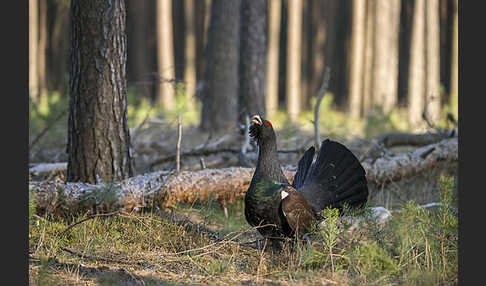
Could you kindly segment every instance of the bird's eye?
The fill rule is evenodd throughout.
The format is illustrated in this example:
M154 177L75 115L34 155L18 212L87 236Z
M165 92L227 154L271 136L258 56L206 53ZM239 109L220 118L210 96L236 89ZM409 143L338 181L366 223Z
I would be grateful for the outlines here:
M272 128L273 128L272 124L268 121L265 122L265 123Z

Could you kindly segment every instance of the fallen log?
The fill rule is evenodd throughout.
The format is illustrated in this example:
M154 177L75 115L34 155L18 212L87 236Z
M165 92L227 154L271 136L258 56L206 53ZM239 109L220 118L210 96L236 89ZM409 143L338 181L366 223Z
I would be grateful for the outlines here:
M173 172L164 171L154 172L130 178L114 184L102 184L94 185L82 183L42 182L29 182L29 188L34 194L37 212L41 214L46 212L61 215L90 211L93 213L108 212L118 209L126 211L135 211L148 207L157 207L161 208L172 207L179 203L206 202L210 200L216 200L222 204L233 203L236 199L243 198L250 183L254 168L231 167L220 169L207 169L196 171L183 171L177 174ZM411 152L370 160L366 160L362 163L367 173L368 181L381 185L407 178L444 163L458 161L458 142L456 137L416 149ZM296 170L294 166L286 166L283 170L290 182Z

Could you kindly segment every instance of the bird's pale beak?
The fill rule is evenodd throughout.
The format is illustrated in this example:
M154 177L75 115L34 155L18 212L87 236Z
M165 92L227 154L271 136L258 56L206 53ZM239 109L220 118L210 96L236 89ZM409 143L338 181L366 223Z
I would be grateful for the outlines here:
M261 125L263 124L261 117L258 115L254 115L252 118L251 122L256 124Z

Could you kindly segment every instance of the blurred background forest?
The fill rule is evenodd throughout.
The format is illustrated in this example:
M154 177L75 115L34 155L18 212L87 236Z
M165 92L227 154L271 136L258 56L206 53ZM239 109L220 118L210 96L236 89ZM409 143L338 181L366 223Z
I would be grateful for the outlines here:
M276 128L311 132L314 106L327 67L330 74L329 86L321 106L321 132L345 140L368 138L393 130L423 132L433 127L449 127L457 120L458 86L458 17L457 0L360 0L218 1L214 0L146 1L126 0L127 78L128 117L133 146L137 144L137 132L152 126L161 130L176 126L177 115L181 115L185 133L192 127L201 132L194 138L201 143L201 134L224 132L243 126L246 115L261 114L273 121ZM70 1L64 0L29 1L29 36L30 162L66 161L65 140L67 129L67 108L69 100ZM176 144L171 135L165 134L141 145L146 147L156 141Z

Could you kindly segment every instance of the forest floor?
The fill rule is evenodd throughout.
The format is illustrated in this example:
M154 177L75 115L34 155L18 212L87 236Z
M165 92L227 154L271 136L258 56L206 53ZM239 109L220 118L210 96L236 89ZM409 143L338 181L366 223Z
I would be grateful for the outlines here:
M29 281L31 285L368 285L456 285L458 276L457 255L457 164L435 168L409 179L390 184L383 188L371 184L369 207L382 206L392 211L392 218L384 225L378 225L370 219L368 208L361 214L365 223L355 231L329 211L327 220L334 228L316 229L311 236L312 244L287 242L278 251L268 245L256 244L259 234L247 224L243 214L244 204L240 199L227 207L227 217L218 202L183 204L169 210L150 209L135 213L115 213L97 216L82 214L65 218L55 218L47 214L41 217L35 213L35 203L31 197L29 207ZM174 159L156 165L157 160L175 154L177 138L177 120L175 116L158 117L161 113L138 103L137 108L129 109L129 122L136 175L159 170L175 169ZM62 113L66 104L65 99L54 99L48 112L37 106L31 110L30 124L31 146L29 154L29 167L45 162L67 162L65 150L67 115ZM324 102L326 120L321 120L321 139L330 138L356 148L351 150L358 154L367 148L368 139L385 132L408 130L400 122L399 116L391 114L375 117L363 122L348 122L345 115L332 111L329 103ZM185 112L182 117L182 152L186 152L210 145L220 148L239 148L244 140L244 136L212 136L201 132L196 128L197 114ZM313 144L311 116L305 114L297 124L289 124L281 113L271 119L277 129L278 148L298 149L307 148ZM240 163L237 152L219 152L210 155L181 157L182 170L199 170L203 161L206 168L220 168L236 166ZM302 152L279 154L282 165L296 164ZM30 180L64 180L65 172L58 172L47 176L33 177ZM419 206L432 202L441 202L440 206L426 209ZM406 152L412 147L399 147L388 150L392 152ZM255 162L256 154L249 152L250 164Z

